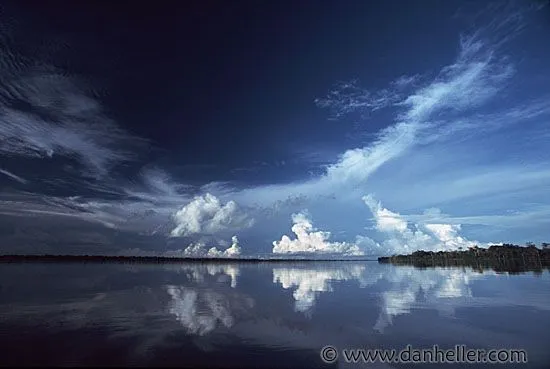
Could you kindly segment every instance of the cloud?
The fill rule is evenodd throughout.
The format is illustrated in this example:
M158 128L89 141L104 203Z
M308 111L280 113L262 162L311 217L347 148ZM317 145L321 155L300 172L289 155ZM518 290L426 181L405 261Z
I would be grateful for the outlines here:
M521 211L517 209L505 211L500 214L460 216L453 216L443 213L438 209L434 209L429 212L426 211L421 214L408 214L403 217L410 221L427 223L442 222L450 224L477 225L496 227L511 228L521 227L526 224L535 225L541 225L550 223L550 206L545 205L530 206L527 211Z
M237 236L233 236L232 239L232 244L229 248L224 251L228 256L237 256L241 254L241 250Z
M324 166L324 173L318 178L282 185L261 186L234 192L239 201L250 203L256 202L268 207L291 196L305 196L312 198L337 192L339 197L360 195L348 190L359 189L383 166L420 146L446 141L455 137L457 132L471 131L475 135L479 126L484 132L497 130L510 124L517 116L539 116L549 109L540 99L510 107L506 111L486 109L493 98L502 96L501 92L508 86L516 71L514 64L503 52L504 41L511 38L504 30L509 26L514 33L521 30L516 21L516 14L503 14L504 21L492 22L485 27L460 36L458 40L458 54L452 62L444 66L432 77L425 75L402 76L389 83L388 87L379 91L371 91L360 86L358 81L340 82L325 97L315 100L319 107L328 109L332 117L343 119L353 114L360 114L362 123L368 124L368 115L377 110L391 107L394 118L393 123L377 132L371 142L364 146L346 150L332 164Z
M208 248L206 244L202 242L197 242L189 244L185 249L173 249L164 251L152 250L144 250L140 248L130 248L118 251L117 255L126 256L144 256L167 257L175 258L196 257L204 258L213 257L222 258L220 257L231 258L240 256L241 250L238 244L238 240L234 237L232 246L222 251L215 247Z
M458 233L461 228L460 224L425 223L410 225L404 217L383 207L372 195L363 196L363 200L372 213L375 221L375 229L383 235L384 240L379 244L367 237L358 236L358 244L367 249L373 253L383 253L387 254L404 253L409 253L419 250L431 251L448 250L454 250L460 247L467 248L475 245L484 246L480 243L475 241L470 241L462 237Z
M138 248L121 250L120 255L145 256L179 257L194 257L198 258L213 257L223 257L232 258L239 257L242 251L237 236L232 236L232 245L224 250L220 250L216 247L208 247L206 243L201 241L191 243L183 249L177 249L162 251L152 251L154 250L146 251Z
M61 217L67 219L71 218L77 220L100 224L108 228L116 228L120 225L125 223L126 219L116 214L108 209L104 209L104 205L98 202L86 200L80 200L79 198L46 196L33 193L4 193L0 198L0 214L16 216L35 217Z
M9 156L21 156L31 158L50 158L56 155L74 158L82 163L86 169L85 174L95 176L104 176L112 166L120 162L131 160L135 156L128 150L124 150L123 146L130 146L142 141L132 137L106 117L97 103L88 97L67 79L54 75L42 75L25 80L8 82L19 94L14 96L12 91L0 91L3 96L0 100L0 153ZM6 100L16 100L31 107L30 111L17 110L9 106ZM40 114L32 109L37 109L44 112Z
M3 174L8 177L22 184L27 184L28 182L27 180L10 172L6 170L0 169L0 174Z
M354 80L336 83L334 90L329 91L326 97L315 99L316 106L329 109L332 118L337 119L357 111L366 112L370 112L382 109L390 106L398 102L402 99L402 95L401 90L414 81L415 77L408 77L404 76L392 83L392 88L384 89L373 92L367 90L359 86L359 80Z
M531 130L535 130L539 129L541 133L548 133L547 126L542 129L536 127L539 122L547 120L550 115L550 95L543 98L536 98L526 103L520 103L511 107L502 108L497 111L487 112L478 112L474 114L453 118L453 123L446 129L437 130L433 132L428 136L424 137L424 144L431 143L464 142L468 140L474 140L480 136L512 128L519 125L527 127ZM533 139L536 139L537 133Z
M415 152L387 167L383 173L372 178L369 184L369 189L382 199L389 199L394 207L405 209L412 209L416 212L423 208L438 207L463 214L477 215L500 214L507 209L514 208L518 211L529 207L529 203L539 203L544 204L548 202L547 188L550 181L549 163L539 160L535 163L543 150L536 147L531 148L532 158L524 151L509 149L503 154L491 148L503 145L502 141L490 139L459 147L449 144ZM505 155L511 156L510 162L501 162Z
M30 158L54 159L58 156L77 161L84 166L85 173L102 179L86 184L109 198L59 197L24 194L21 200L8 199L0 202L0 213L14 215L73 218L145 234L164 234L177 237L228 232L227 236L252 226L257 215L273 218L325 203L330 196L334 207L359 206L359 199L367 191L376 193L395 210L416 212L424 207L437 206L451 213L442 203L469 198L478 205L488 196L501 196L499 204L510 195L534 190L543 195L548 177L547 165L527 166L522 162L496 166L494 162L478 165L497 142L468 142L462 151L469 151L477 157L465 164L463 152L442 165L444 154L451 143L516 126L529 124L548 116L550 106L538 92L537 99L524 98L520 103L508 100L511 94L502 93L517 72L515 63L505 55L504 43L523 29L523 17L505 16L487 26L459 37L457 56L433 75L419 74L398 77L381 90L372 92L355 80L339 83L323 98L315 100L319 107L328 109L333 118L343 119L357 113L366 125L372 112L386 109L394 115L391 125L377 132L371 142L346 151L323 167L323 174L300 182L244 188L237 188L225 183L212 183L198 188L179 183L162 170L148 167L141 172L141 185L114 183L105 175L116 165L135 157L130 148L145 142L129 135L105 114L99 101L81 80L55 68L38 64L3 45L0 97L0 154ZM416 225L407 224L411 217L390 212L380 214L379 233L389 239L379 244L370 237L360 236L352 243L329 242L330 232L315 231L309 220L292 226L301 232L294 241L285 236L274 244L274 249L299 249L327 252L348 247L348 253L359 246L374 252L398 247L400 242L415 247L420 244L452 246L469 242L460 236L460 224L496 224L502 215L481 215L470 209L472 216L446 216L447 220L418 221ZM432 148L438 148L424 153L432 164L414 165L403 175L392 166L397 162L404 168L421 149ZM537 211L524 210L529 219L541 224L548 218L548 212L537 218ZM549 132L544 126L537 138L543 143ZM533 148L534 158L545 158L543 151ZM517 146L506 139L506 152ZM265 227L275 228L275 220L265 222ZM379 174L387 181L374 183L377 179L375 174ZM345 226L351 228L353 221L346 220ZM76 187L73 182L63 179L69 186ZM519 207L519 200L509 207ZM498 104L490 104L496 96ZM394 172L380 174L384 169ZM269 235L269 241L279 236ZM355 219L362 219L359 211Z
M0 197L0 214L27 217L70 218L90 223L100 224L109 228L137 233L146 236L168 236L172 235L191 236L205 236L250 227L254 220L231 201L224 203L212 195L198 196L205 202L198 201L194 203L190 194L182 191L183 186L176 184L160 171L147 171L143 182L146 186L132 188L110 184L102 187L102 194L111 187L115 195L110 198L93 198L82 196L51 196L34 193L3 193ZM184 217L188 214L193 218L189 224L179 222L178 214ZM237 244L226 252L234 257L241 250ZM181 208L181 203L188 203L189 206ZM179 230L174 230L179 226Z
M208 234L212 234L224 231L231 231L250 227L253 223L253 219L249 218L238 206L234 201L230 201L224 204L214 195L208 193L203 196L197 196L189 203L176 212L173 217L176 223L176 227L171 232L171 236L175 237L180 236L185 236L199 233Z
M334 182L359 184L364 181L381 166L387 162L401 155L407 150L419 143L433 139L433 136L452 130L456 121L453 119L441 120L441 114L446 114L448 118L471 111L496 95L513 75L514 69L510 63L496 55L496 51L474 36L461 38L459 55L453 63L444 67L433 81L407 95L400 95L401 99L393 98L389 100L401 109L394 124L380 131L374 141L367 146L346 151L335 164L328 166L326 176ZM373 110L371 105L363 105L350 102L343 104L341 98L334 101L332 108L339 109L343 115L356 110ZM340 97L347 94L346 89L334 91ZM365 96L369 97L370 93L364 91Z
M317 231L313 226L307 214L303 213L297 213L292 215L293 226L291 228L296 237L293 241L288 236L283 235L280 241L274 241L272 252L285 254L290 253L326 253L352 255L363 255L362 250L355 244L343 242L332 242L328 241L331 235L330 232Z
M144 144L145 140L134 137L122 129L106 115L100 103L82 80L64 71L45 64L40 60L35 60L36 55L24 55L14 49L12 41L0 45L0 139L0 155L47 159L57 156L75 159L83 165L83 174L94 177L103 176L115 165L136 158L131 150Z
M189 193L193 190L192 186L183 184L177 182L165 171L159 168L147 166L141 170L140 175L141 183L137 187L136 185L130 186L126 183L123 187L122 192L129 196L130 198L147 203L158 205L172 205L179 204L190 201Z
M237 257L241 255L241 250L237 236L233 236L232 239L232 244L230 247L223 251L218 250L216 247L211 247L208 251L207 256L212 257Z

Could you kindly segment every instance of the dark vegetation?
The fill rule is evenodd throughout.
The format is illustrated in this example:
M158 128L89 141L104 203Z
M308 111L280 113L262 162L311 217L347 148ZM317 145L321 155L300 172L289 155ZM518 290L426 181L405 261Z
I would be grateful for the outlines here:
M160 264L175 263L187 263L191 262L198 263L220 263L243 262L250 262L254 263L265 262L318 261L351 261L368 260L364 258L344 258L308 257L277 257L261 258L241 257L237 258L221 257L172 257L150 256L120 256L98 255L0 255L0 263L48 262L75 262L98 263L142 263L147 264L156 263Z
M524 246L510 244L505 244L497 246L491 246L487 248L471 247L466 250L461 249L454 251L440 251L436 252L419 250L408 255L396 255L378 258L379 263L389 263L395 265L408 265L420 268L438 267L466 266L481 271L484 269L491 269L495 271L510 272L541 271L544 269L550 269L550 243L542 243L541 248L537 248L533 243L528 243Z

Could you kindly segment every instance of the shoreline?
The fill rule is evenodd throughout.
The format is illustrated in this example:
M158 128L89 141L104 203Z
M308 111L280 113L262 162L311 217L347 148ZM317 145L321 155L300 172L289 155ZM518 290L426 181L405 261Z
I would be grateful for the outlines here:
M550 248L547 247L540 249L532 245L526 246L522 246L510 244L499 245L495 245L485 248L472 247L467 250L445 251L440 251L436 252L419 250L410 254L379 257L378 262L382 264L403 265L415 266L420 268L431 267L466 266L474 268L510 269L527 270L550 268Z
M100 255L47 255L0 255L0 263L22 263L45 262L73 262L96 263L131 263L154 264L200 263L263 263L296 262L333 262L337 261L352 262L368 261L375 262L378 260L374 257L366 258L318 258L306 257L302 258L298 257L291 258L287 257L283 258L271 257L273 258L248 257L233 258L229 257L167 257L145 256L122 256Z

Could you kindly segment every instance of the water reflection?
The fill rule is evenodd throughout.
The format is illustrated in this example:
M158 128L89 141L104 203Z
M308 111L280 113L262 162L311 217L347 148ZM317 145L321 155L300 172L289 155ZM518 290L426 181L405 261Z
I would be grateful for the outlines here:
M192 281L196 283L201 283L205 281L208 276L220 277L216 281L223 281L227 276L230 280L230 285L233 289L237 287L237 279L240 273L240 269L239 264L235 263L222 264L218 263L213 263L209 264L205 263L206 264L167 264L162 266L163 270L174 272L180 274L184 274Z
M293 296L295 300L295 310L299 312L309 312L314 305L317 293L333 291L331 283L337 281L347 281L354 280L361 281L366 269L366 265L350 265L348 268L346 265L326 264L309 265L304 265L284 268L278 267L273 268L273 283L280 284L284 290L294 288Z
M442 345L468 344L477 347L504 345L528 348L532 368L542 367L550 361L545 345L550 338L550 277L549 273L510 275L464 269L419 269L366 262L314 263L217 264L135 265L50 264L4 265L0 269L0 345L5 365L14 363L63 365L72 364L219 366L257 366L252 358L281 366L321 366L317 350L328 344L340 347L403 347L408 343L419 346L436 343ZM60 337L72 345L70 350L52 344Z
M193 284L201 285L196 287L176 285L167 285L166 290L171 299L168 305L168 310L180 323L186 330L187 334L205 335L220 327L231 328L235 321L235 314L245 313L254 307L254 300L233 290L237 285L237 277L240 273L238 264L209 264L205 265L188 265L170 266L170 270L185 274ZM231 289L222 288L226 285L224 277L228 277ZM211 285L216 285L215 290Z
M429 308L436 309L438 313L452 318L455 314L456 309L462 307L473 307L477 306L486 308L522 306L535 308L539 310L550 311L550 296L541 291L514 289L504 281L498 283L498 279L508 279L513 277L506 274L498 274L492 271L487 271L483 273L470 269L452 268L448 269L440 268L420 270L410 267L399 267L386 272L383 278L390 283L388 288L381 293L380 315L374 328L381 333L387 326L392 324L394 317L403 314L410 314L412 309L422 309ZM476 280L486 285L494 284L491 297L473 294L472 287ZM548 277L541 283L548 287ZM528 276L531 281L532 276Z
M374 327L376 331L383 332L385 328L393 322L393 317L398 315L410 313L412 308L423 305L437 307L437 300L448 299L468 299L472 297L470 286L471 281L482 278L481 274L470 271L457 269L435 269L425 270L421 273L411 267L402 267L394 270L390 273L385 273L384 279L390 283L390 288L381 294L381 309L379 317Z

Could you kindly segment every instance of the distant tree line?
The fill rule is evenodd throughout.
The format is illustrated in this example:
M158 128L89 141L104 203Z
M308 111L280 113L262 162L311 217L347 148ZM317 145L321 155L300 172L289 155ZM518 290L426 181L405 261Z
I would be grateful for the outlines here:
M541 248L537 248L534 243L530 242L523 246L512 244L494 245L487 248L481 248L477 246L470 247L466 250L461 249L449 251L429 251L419 250L407 255L393 255L389 257L382 257L377 259L381 263L389 263L397 265L411 265L419 267L448 266L469 266L473 268L491 268L497 270L524 271L531 270L536 271L545 268L550 268L550 243L545 242L541 244Z

